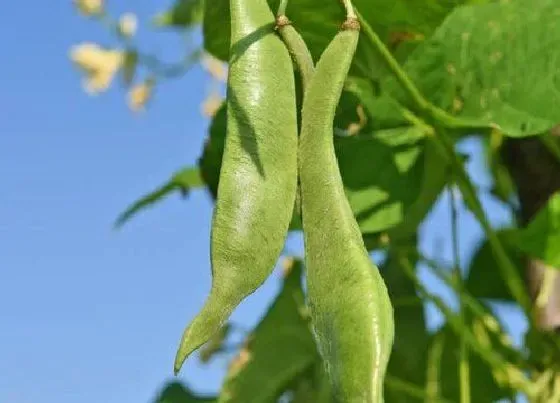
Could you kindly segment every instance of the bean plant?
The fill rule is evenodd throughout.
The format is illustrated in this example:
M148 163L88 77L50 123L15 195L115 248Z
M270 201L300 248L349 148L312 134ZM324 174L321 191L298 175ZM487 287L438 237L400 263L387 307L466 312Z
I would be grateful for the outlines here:
M200 396L178 380L163 386L154 403L241 402L342 403L560 401L560 231L560 4L555 0L452 0L416 2L401 0L178 0L152 19L153 30L172 30L186 36L202 31L203 46L190 45L177 64L167 64L142 50L135 40L136 21L132 13L114 19L110 5L101 0L74 0L79 12L114 32L114 45L81 44L72 49L71 58L84 74L85 89L103 93L120 72L132 111L147 109L162 81L181 79L197 63L202 63L225 89L225 97L212 93L203 110L212 123L197 164L178 169L164 184L137 200L116 219L118 228L172 193L208 192L214 202L210 242L211 288L200 312L186 321L172 370L177 376L186 360L198 360L202 365L220 356L231 361L223 384L215 396ZM256 327L247 331L241 344L231 346L232 312L270 277L277 267L282 267L281 288ZM449 200L452 260L443 259L421 247L423 224L441 200ZM469 139L481 143L492 186L484 189L467 169L470 156L459 153L457 145ZM461 210L476 220L485 235L467 262L460 259ZM522 312L528 324L522 343L513 343L494 307L506 303ZM490 198L512 213L508 226L496 226L483 200ZM442 282L454 298L443 298L426 285L418 271L422 266ZM302 256L290 255L285 248L287 236L300 234L305 242ZM440 326L427 328L425 306L436 307L444 321Z

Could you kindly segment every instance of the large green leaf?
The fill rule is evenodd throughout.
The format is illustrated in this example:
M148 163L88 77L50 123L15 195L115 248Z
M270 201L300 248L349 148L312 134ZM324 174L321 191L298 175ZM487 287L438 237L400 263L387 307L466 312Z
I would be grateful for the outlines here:
M212 403L218 401L213 397L201 397L196 395L187 388L180 383L174 381L168 383L163 389L160 393L158 397L154 401L154 403Z
M165 197L177 191L181 192L184 197L193 188L197 188L203 186L203 182L198 167L187 167L177 172L164 184L139 199L130 205L124 212L120 214L116 221L115 226L119 227L123 225L139 212L159 202Z
M474 297L509 301L514 301L510 291L500 273L492 248L488 239L484 239L479 245L475 251L469 264L468 275L465 286L468 292ZM504 246L508 254L513 260L514 264L521 276L523 276L523 255L515 245L517 229L504 229L497 231L496 234Z
M423 36L429 36L455 6L470 2L463 0L430 0L419 2L412 2L408 0L355 0L354 3L369 23L378 33L382 39L389 43L396 33L412 33ZM320 54L338 30L345 17L344 9L339 1L328 1L319 3L315 0L288 1L287 14L306 42L315 60L319 58ZM228 0L215 0L206 2L203 31L205 48L215 56L225 61L228 59L230 30ZM375 78L387 72L379 60L379 55L370 43L362 39L359 44L352 70L359 75ZM271 8L275 14L279 4L279 0L268 0Z
M560 191L551 196L545 206L543 206L527 227L520 232L518 241L517 243L520 249L524 251L532 257L537 258L541 260L552 267L560 268Z
M477 126L485 127L498 126L506 135L519 137L538 134L547 131L560 122L560 82L557 77L560 66L560 26L558 22L559 10L557 0L536 0L530 1L512 0L495 3L460 7L450 14L429 40L418 46L408 59L405 68L422 93L434 104L453 113ZM388 90L402 102L412 107L407 95L393 77L384 82L384 88Z
M262 320L249 336L246 345L232 363L218 401L222 403L247 402L262 403L275 402L278 397L292 385L295 379L304 373L317 361L318 357L306 314L303 291L301 285L302 263L296 260L284 281L284 287Z
M419 192L421 173L421 159L423 134L421 130L413 127L405 127L345 137L335 137L335 148L342 177L348 199L363 233L375 233L384 231L397 225L403 220L407 206L413 203Z

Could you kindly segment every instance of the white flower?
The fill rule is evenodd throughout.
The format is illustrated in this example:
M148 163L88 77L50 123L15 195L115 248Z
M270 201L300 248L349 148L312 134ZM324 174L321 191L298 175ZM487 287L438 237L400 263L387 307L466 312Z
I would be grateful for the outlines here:
M106 90L110 85L115 75L123 63L124 59L123 52L116 50L109 50L101 48L99 45L92 43L83 43L72 48L70 52L70 58L85 74L85 78L83 82L84 88L88 93L93 95Z
M135 35L137 28L137 18L135 14L131 13L125 13L120 17L119 22L119 30L121 34L125 37L129 38Z
M201 62L206 71L208 71L213 78L217 80L222 82L226 82L228 73L226 65L211 55L206 52L202 57Z
M80 13L85 16L94 16L102 14L103 12L104 3L103 0L74 0L74 3Z
M220 108L223 102L223 98L216 92L214 91L205 100L202 105L202 114L207 117L212 118Z
M143 111L146 105L152 97L154 84L154 80L147 79L141 83L136 85L129 90L128 100L128 104L131 110L135 112Z

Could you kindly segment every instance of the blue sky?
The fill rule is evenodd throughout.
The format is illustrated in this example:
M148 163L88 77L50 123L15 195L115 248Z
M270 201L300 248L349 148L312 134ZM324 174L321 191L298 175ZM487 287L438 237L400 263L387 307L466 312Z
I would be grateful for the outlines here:
M163 182L175 169L197 162L208 123L200 114L200 104L211 89L207 75L197 66L184 79L161 86L147 114L138 117L130 113L118 84L106 94L93 98L86 96L80 86L80 77L68 61L67 52L72 44L91 40L105 44L113 43L102 28L77 16L69 2L44 2L11 2L0 15L0 29L4 55L0 70L0 177L2 186L0 205L0 402L91 403L149 402L165 380L170 379L174 352L184 327L201 306L210 285L209 234L212 204L204 192L194 192L186 203L175 196L142 215L118 232L111 230L116 215L135 198ZM141 22L139 40L145 50L172 61L180 57L181 38L171 34L151 34L146 28L147 19L166 4L145 0L117 2L111 12L137 11ZM202 368L195 359L189 361L180 376L200 392L212 392L219 386L227 361L221 360ZM276 274L235 312L233 319L252 327L278 288L279 278ZM424 227L423 247L431 252L437 239L443 238L442 257L449 257L451 251L445 237L450 225L446 203L440 203ZM475 246L482 233L471 216L463 212L463 262ZM508 312L508 322L517 334L523 326L516 313ZM507 221L507 214L491 203L492 217L501 222ZM475 163L473 167L478 183L487 181ZM442 290L434 279L427 275L423 277L435 290ZM301 243L298 238L289 242L292 250L299 250ZM432 325L439 319L429 309ZM477 149L471 143L466 149Z

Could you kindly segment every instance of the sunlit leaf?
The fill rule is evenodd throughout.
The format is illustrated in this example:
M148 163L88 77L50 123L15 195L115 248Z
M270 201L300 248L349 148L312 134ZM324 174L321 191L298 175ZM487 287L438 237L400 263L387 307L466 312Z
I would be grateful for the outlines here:
M123 225L139 212L159 202L165 197L178 190L184 197L193 188L197 188L203 186L203 183L198 168L194 167L189 167L175 173L169 181L141 198L132 204L122 213L121 213L116 221L115 226L119 227Z
M503 1L486 4L461 7L452 12L432 36L416 48L406 62L405 69L424 95L436 105L477 126L484 127L498 126L505 135L518 137L541 134L560 123L560 109L556 107L560 100L560 84L556 80L560 57L560 24L558 24L559 9L557 0L534 0L529 4L523 1ZM383 87L408 106L413 107L411 100L394 78L389 78Z

